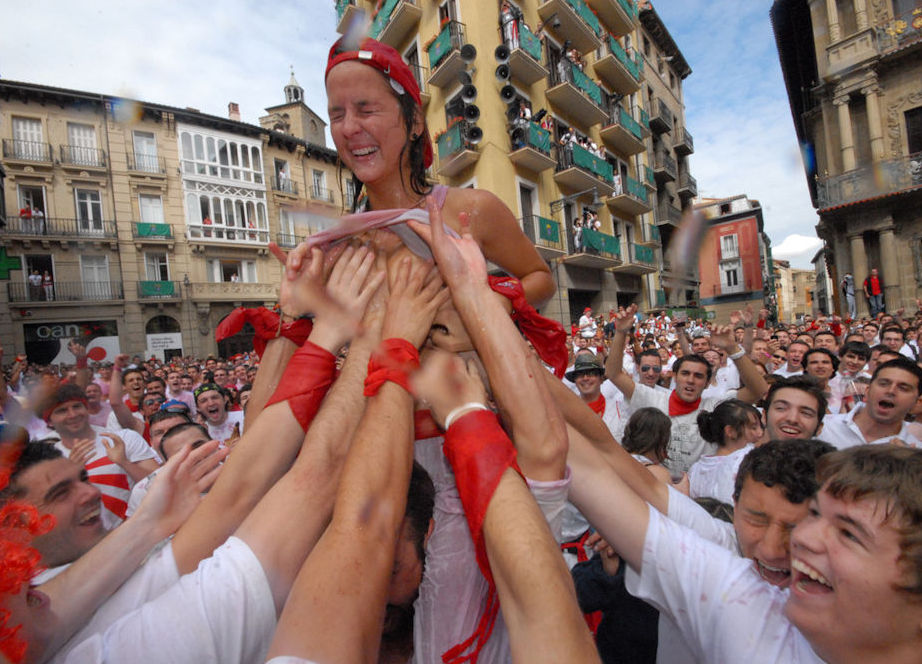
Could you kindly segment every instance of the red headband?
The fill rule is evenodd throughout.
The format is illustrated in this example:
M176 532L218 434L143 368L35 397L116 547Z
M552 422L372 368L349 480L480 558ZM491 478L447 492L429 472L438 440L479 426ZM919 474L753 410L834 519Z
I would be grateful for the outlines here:
M354 60L373 67L385 74L391 82L396 84L411 97L421 110L422 104L419 85L412 71L394 48L370 38L363 39L358 50L342 50L342 37L330 49L325 75L325 81L331 69L342 62ZM427 127L421 137L423 144L423 165L427 168L433 163L433 153L432 142Z
M53 411L62 405L73 401L77 401L81 403L85 406L89 405L85 398L72 398L65 401L58 402L54 403L46 408L42 416L45 421L48 422Z

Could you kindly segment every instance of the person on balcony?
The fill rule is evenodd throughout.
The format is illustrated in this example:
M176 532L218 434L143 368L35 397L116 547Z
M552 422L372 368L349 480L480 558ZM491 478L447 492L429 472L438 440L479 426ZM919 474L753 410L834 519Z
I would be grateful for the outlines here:
M871 316L874 317L879 313L884 311L883 294L883 286L882 281L879 276L877 268L872 268L871 273L865 280L863 286L865 295L868 301Z
M501 6L500 17L505 43L511 51L519 47L519 33L518 22L514 11L509 2L504 1Z
M42 279L42 284L46 301L54 301L54 282L52 277L48 270L45 270Z
M43 289L42 291L43 281L42 277L37 269L33 269L28 278L29 290L29 299L32 301L38 301L42 299Z

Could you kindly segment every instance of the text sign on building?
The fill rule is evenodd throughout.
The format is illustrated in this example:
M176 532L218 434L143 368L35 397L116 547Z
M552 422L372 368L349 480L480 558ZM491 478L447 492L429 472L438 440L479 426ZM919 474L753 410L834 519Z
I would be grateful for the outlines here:
M69 342L74 341L85 346L88 358L91 362L113 361L119 350L118 328L115 320L95 321L38 323L23 324L26 355L29 361L39 364L73 364L76 359L68 348Z
M155 357L162 361L164 361L175 355L182 355L182 333L157 333L157 334L147 334L147 346L146 357Z

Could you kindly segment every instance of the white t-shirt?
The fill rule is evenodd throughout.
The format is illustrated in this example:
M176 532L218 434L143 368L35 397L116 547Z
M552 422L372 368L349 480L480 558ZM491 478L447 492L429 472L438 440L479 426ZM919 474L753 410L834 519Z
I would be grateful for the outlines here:
M184 576L157 597L112 623L104 632L95 634L75 647L63 662L74 664L142 661L146 664L173 664L177 662L264 662L277 622L273 596L264 571L257 557L242 539L231 537L192 573Z
M591 338L595 336L597 329L597 325L593 317L586 315L582 315L579 320L580 336L584 338Z
M228 411L226 420L221 425L214 425L206 421L206 426L210 439L219 441L223 443L232 438L234 426L239 424L239 432L243 434L244 418L244 411Z
M85 466L91 483L97 486L102 491L102 520L106 529L110 530L118 525L125 519L129 496L134 483L123 469L108 458L105 447L99 434L110 431L90 426L96 433L94 454ZM159 464L159 459L154 451L138 432L125 429L119 429L111 432L120 437L124 442L128 461L134 463L154 458ZM66 457L70 457L70 451L60 441L54 444Z
M117 417L114 411L110 411L104 428L109 431L113 431L114 432L123 428L119 422ZM138 410L131 413L137 419L143 422L144 420L143 414ZM127 405L127 397L125 401Z
M697 415L700 409L711 411L723 400L736 397L737 390L729 390L720 398L709 397L701 399L699 409L685 415L670 416L672 426L667 459L664 464L671 472L687 472L691 465L703 455L713 453L716 449L716 445L707 442L701 436L697 424ZM659 391L640 384L636 384L630 403L632 413L644 407L655 407L668 415L670 392Z
M691 498L707 497L714 498L728 504L733 505L733 496L736 475L743 458L754 448L754 444L749 444L725 456L706 455L699 458L688 471Z
M789 593L763 581L749 561L665 517L650 506L641 573L629 568L626 574L627 591L651 604L673 620L689 645L696 661L756 664L823 664L802 634L788 621L783 612Z
M818 438L831 444L840 450L855 446L869 444L887 444L895 437L912 447L918 448L922 447L922 442L910 433L908 422L903 422L899 433L871 441L867 441L854 420L855 415L866 406L861 403L848 413L832 415L828 414L823 419L823 427Z

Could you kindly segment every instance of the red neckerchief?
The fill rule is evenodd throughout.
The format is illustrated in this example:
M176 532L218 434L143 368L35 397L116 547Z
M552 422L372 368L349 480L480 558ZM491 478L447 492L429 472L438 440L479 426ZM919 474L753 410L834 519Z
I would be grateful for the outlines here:
M699 408L701 400L700 395L697 400L691 403L686 402L680 399L674 390L670 393L669 402L669 416L679 416L686 415L693 412Z
M140 408L140 403L134 404L130 397L126 396L124 399L125 404L132 413L138 412Z
M415 440L420 440L438 437L442 437L443 433L439 428L432 416L430 410L414 410Z
M597 399L587 404L595 413L601 417L604 415L606 402L604 396L600 394Z

